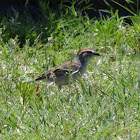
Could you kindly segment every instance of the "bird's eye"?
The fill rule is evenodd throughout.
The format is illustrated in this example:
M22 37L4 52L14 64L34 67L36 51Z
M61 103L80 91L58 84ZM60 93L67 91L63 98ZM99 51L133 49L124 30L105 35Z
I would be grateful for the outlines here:
M88 53L87 51L87 55L92 55L93 54L90 50Z

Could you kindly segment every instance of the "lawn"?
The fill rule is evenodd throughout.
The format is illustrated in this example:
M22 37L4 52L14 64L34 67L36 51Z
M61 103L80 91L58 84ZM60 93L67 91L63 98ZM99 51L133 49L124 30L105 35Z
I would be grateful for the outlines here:
M140 73L139 75L140 67L140 16L138 15L131 17L131 25L126 23L124 18L119 18L117 10L111 17L98 19L89 19L88 16L82 16L73 12L62 15L56 19L54 14L50 13L48 23L44 24L46 19L45 18L40 26L33 26L33 21L25 18L25 22L20 15L16 14L12 17L10 19L3 17L0 22L0 107L0 139L4 140L8 139L12 140L17 139L31 139L35 140L44 139L87 139L91 140L95 139L109 139L124 140L129 139L138 140L140 136ZM61 64L72 59L80 49L84 48L89 47L95 50L101 54L101 57L97 57L92 59L85 74L75 84L64 86L60 91L56 85L54 85L47 87L48 83L39 81L34 83L25 82L34 78L44 71L50 68ZM22 41L24 35L26 35L24 44Z

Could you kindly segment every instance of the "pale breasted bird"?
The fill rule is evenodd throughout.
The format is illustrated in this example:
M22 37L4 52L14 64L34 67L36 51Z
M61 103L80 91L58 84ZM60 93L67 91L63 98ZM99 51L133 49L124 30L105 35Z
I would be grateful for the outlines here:
M99 56L101 55L92 49L90 48L85 48L81 50L77 53L77 54L72 60L72 61L67 62L59 66L55 67L52 68L44 72L37 78L31 81L34 81L45 80L47 81L53 83L51 82L55 83L61 90L62 85L67 85L71 84L71 83L76 81L78 78L84 74L88 65L89 60L95 56Z

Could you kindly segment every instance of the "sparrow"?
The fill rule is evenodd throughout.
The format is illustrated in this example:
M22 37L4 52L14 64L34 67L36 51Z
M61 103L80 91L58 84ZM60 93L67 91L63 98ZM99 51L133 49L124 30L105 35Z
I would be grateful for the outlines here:
M33 81L33 82L41 80L45 80L52 83L52 82L56 84L59 88L60 90L62 87L62 85L68 85L75 81L84 74L88 65L89 60L95 56L99 56L101 55L92 49L90 48L85 48L81 50L77 53L77 54L72 60L72 61L67 62L59 66L55 67L52 68L44 72L37 78L31 81Z

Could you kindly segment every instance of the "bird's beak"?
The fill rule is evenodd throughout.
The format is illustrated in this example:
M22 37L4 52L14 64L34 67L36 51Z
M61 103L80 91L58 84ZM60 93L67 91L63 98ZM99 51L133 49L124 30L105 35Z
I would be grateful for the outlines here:
M97 56L101 56L99 53L95 52L94 55Z

